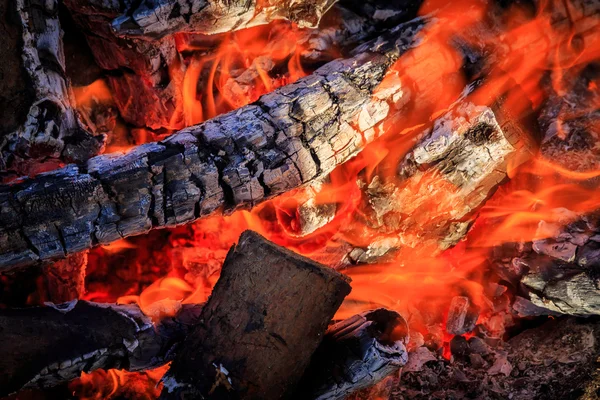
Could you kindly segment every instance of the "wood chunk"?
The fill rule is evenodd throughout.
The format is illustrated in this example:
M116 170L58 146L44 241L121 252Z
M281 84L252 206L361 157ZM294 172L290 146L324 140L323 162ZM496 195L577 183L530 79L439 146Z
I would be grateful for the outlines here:
M143 314L137 305L102 304L76 300L68 303L20 309L0 309L0 368L3 372L0 376L0 395L4 396L23 388L47 388L79 377L82 371L89 372L100 368L105 369L115 368L136 371L157 367L170 361L176 349L199 318L201 305L184 305L176 316L163 319L155 326L149 317Z
M354 392L373 385L397 371L408 362L408 353L405 346L408 341L408 327L405 321L398 313L385 309L367 311L330 326L321 344L314 354L310 365L306 371L295 398L302 399L306 398L322 400L331 399L343 399Z
M479 314L479 309L473 304L471 302L469 298L464 296L455 296L451 301L446 323L446 331L451 334L456 335L461 335L472 331L475 327Z
M7 37L6 45L0 49L5 65L1 70L3 79L0 101L5 107L1 108L11 115L3 120L1 128L0 153L0 171L8 171L18 175L34 173L45 168L37 163L45 162L54 166L60 162L82 162L99 153L103 145L103 136L94 137L82 128L74 111L70 92L65 75L65 63L61 29L58 17L58 1L24 0L9 1L2 9L4 17L2 24Z
M85 293L85 284L86 268L88 260L88 250L70 255L64 259L49 264L42 272L44 279L49 301L55 304L65 303L73 300L80 299Z
M291 395L319 344L330 320L350 290L349 279L329 268L316 263L268 241L254 232L246 231L241 236L238 244L231 249L224 263L220 277L200 317L200 322L185 341L163 381L164 388L160 398L167 399L198 398L208 396L214 398L277 399Z
M79 166L73 165L13 184L0 186L0 269L4 270L59 258L101 244L107 244L126 236L143 233L153 228L167 227L187 223L211 214L222 206L227 213L242 207L250 207L260 202L323 177L338 165L356 155L366 144L362 134L355 128L360 111L374 100L372 94L385 75L391 63L412 45L424 22L419 19L402 25L365 48L360 54L350 59L336 60L320 68L313 74L262 97L256 102L198 125L184 129L160 143L151 143L135 147L128 154L98 156Z
M131 2L120 12L124 14L114 19L111 26L117 34L122 36L143 37L147 39L157 39L176 32L192 32L210 35L242 29L265 24L275 20L285 19L297 23L299 27L316 28L322 16L338 0L303 0L295 1L273 0L265 1L251 0L222 2L217 0L157 0L150 3L146 2Z

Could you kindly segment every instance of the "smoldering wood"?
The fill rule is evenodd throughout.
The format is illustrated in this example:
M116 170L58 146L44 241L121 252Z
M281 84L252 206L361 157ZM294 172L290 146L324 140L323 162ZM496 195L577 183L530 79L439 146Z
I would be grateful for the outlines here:
M424 251L429 255L437 253L453 246L466 235L478 210L506 178L508 166L519 165L529 159L536 151L536 138L531 137L529 133L535 125L530 114L518 117L510 114L499 102L491 106L477 106L466 100L461 100L447 113L434 121L433 126L416 135L412 149L398 161L396 170L386 176L382 174L375 174L369 181L360 175L358 184L362 191L359 218L351 222L332 239L338 244L335 264L339 266L380 262L393 257L404 248ZM366 225L371 229L386 236L374 239L366 248L344 243L345 230L352 232L353 227ZM427 202L436 197L440 200L433 205ZM428 181L435 184L421 184Z
M85 293L85 284L86 268L88 260L88 250L83 252L72 254L63 259L48 264L42 271L42 273L49 301L55 304L65 303L73 300L80 299Z
M355 155L381 132L379 126L387 115L382 112L368 118L361 111L374 102L380 108L388 100L371 96L391 64L405 51L415 44L417 34L425 22L418 19L400 26L368 45L352 58L328 63L311 75L262 97L256 102L198 125L181 130L164 141L135 147L129 153L97 156L80 165L72 165L9 185L0 186L0 264L4 270L59 258L101 244L106 244L131 235L145 233L151 229L188 223L213 213L221 207L226 213L242 207L249 207L326 175L335 167ZM385 92L391 97L397 92L399 96L411 96L399 86ZM391 105L382 109L402 113Z
M408 326L402 317L394 311L383 309L367 311L330 326L325 335L323 341L313 356L310 365L304 375L294 398L302 399L306 398L322 400L331 399L343 399L360 389L372 386L384 378L399 370L408 360L408 353L405 346L408 341Z
M122 15L113 20L112 27L117 34L123 36L143 37L147 39L155 39L177 32L192 32L206 34L215 34L267 24L271 21L285 19L296 23L300 27L316 28L322 16L337 0L302 0L298 1L276 0L271 0L267 2L239 0L224 2L216 0L194 0L190 1L176 0L158 0L150 3L146 2L139 3L130 1L122 11Z
M161 366L171 360L177 348L198 320L202 305L184 305L174 317L166 317L156 324L134 304L124 305L94 303L76 300L68 303L19 309L0 309L0 366L3 372L0 377L0 395L4 396L24 388L47 388L79 377L82 371L89 372L98 369L126 369L130 371L139 371Z
M580 216L566 210L555 210L564 215L566 220L572 221L556 231L554 236L521 244L512 253L501 252L497 255L505 260L496 260L493 264L495 270L506 279L517 284L524 298L514 303L513 308L523 316L566 314L580 316L600 315L600 290L598 290L598 269L600 265L600 215L596 213ZM540 229L544 231L546 223L541 220Z
M238 244L230 250L223 265L220 277L200 317L200 322L185 340L163 381L162 399L196 398L210 396L217 398L247 398L276 399L291 395L323 337L329 322L350 290L349 279L335 271L272 243L252 231L246 231L241 236Z
M58 17L58 1L18 0L2 5L2 15L6 16L2 23L7 39L1 50L5 67L2 68L3 83L1 99L7 118L2 118L0 145L0 170L13 172L19 174L29 173L31 164L52 159L69 162L82 162L99 153L103 145L103 136L94 137L82 128L73 109L73 103L65 75L65 63L60 23Z
M479 310L467 296L455 296L451 301L446 323L446 331L451 334L456 335L461 335L471 331L475 328L479 314Z
M85 36L98 66L104 70L111 71L107 78L115 102L121 115L126 122L135 126L156 129L164 128L177 129L183 127L183 103L182 94L179 88L186 72L181 58L176 49L174 37L169 36L160 40L150 41L118 37L111 28L110 22L134 2L128 1L122 2L98 0L85 1L65 0L64 4L69 10L76 25Z

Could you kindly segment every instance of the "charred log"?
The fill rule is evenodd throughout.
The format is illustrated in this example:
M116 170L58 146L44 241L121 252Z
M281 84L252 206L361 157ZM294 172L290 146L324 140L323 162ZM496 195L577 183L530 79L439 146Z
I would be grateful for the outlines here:
M293 393L296 386L321 340L328 323L350 290L348 279L337 272L269 242L254 232L246 231L240 238L238 245L231 250L224 263L220 277L200 317L200 322L184 342L163 382L165 387L160 398L169 399L194 398L209 396L216 398L251 398L276 399Z
M175 350L198 320L201 305L184 305L176 316L163 319L156 325L135 305L99 304L76 300L68 303L20 309L6 309L0 311L0 366L3 372L0 378L0 395L7 395L23 388L47 388L79 377L82 371L89 372L100 368L105 369L115 368L136 371L157 367L171 361Z
M333 325L328 329L320 346L316 351L302 380L296 398L324 399L343 399L354 392L363 388L372 386L384 378L399 370L408 361L408 354L405 347L408 341L408 326L398 313L384 309L365 312Z
M129 2L124 9L120 10L124 15L115 18L111 26L118 35L156 39L177 32L192 32L206 34L216 34L265 24L271 21L285 19L296 23L301 27L317 28L322 15L338 0L303 0L299 1L273 0L262 2L254 0L250 1L233 1L224 3L217 0L195 0L191 1L171 0L160 0L149 3Z
M2 67L3 84L1 96L2 109L6 116L2 118L0 144L0 171L11 171L17 175L38 172L44 166L33 166L34 162L54 160L54 167L60 162L82 162L99 153L103 144L103 137L93 137L81 127L72 106L71 94L65 76L65 62L63 50L62 33L58 17L58 1L19 0L15 2L9 2L2 6L2 15L8 16L2 22L7 39L1 50L4 62Z
M0 264L6 269L58 258L101 244L106 244L126 236L143 233L153 228L166 227L190 222L214 212L221 206L227 213L241 207L248 207L324 176L334 168L356 154L381 131L376 127L386 116L383 112L371 117L361 112L369 103L391 112L390 107L383 107L386 99L373 98L372 94L384 77L391 63L412 45L424 22L417 20L400 26L351 59L334 61L318 69L314 74L262 97L255 103L177 133L163 142L142 145L123 155L105 155L96 157L81 165L72 165L16 184L0 186ZM386 91L391 96L398 91L399 96L410 95L398 88Z

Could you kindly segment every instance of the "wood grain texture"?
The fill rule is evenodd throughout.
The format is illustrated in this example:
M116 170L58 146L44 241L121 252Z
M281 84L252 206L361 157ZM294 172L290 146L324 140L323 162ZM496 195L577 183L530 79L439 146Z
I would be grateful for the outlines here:
M246 231L241 236L238 245L231 249L224 263L219 280L202 312L199 323L185 341L163 381L165 386L161 395L162 399L201 398L205 396L213 398L276 399L291 395L321 340L329 322L345 297L350 291L349 279L329 268L314 262L268 241L254 232Z

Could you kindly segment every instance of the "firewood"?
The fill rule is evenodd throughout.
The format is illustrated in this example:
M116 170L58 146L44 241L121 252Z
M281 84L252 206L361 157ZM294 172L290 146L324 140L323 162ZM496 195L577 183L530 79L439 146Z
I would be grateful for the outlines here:
M238 245L231 249L223 265L221 275L200 317L200 322L185 340L163 381L164 387L161 399L197 398L209 396L216 398L246 398L277 399L291 395L319 344L330 320L350 290L349 279L335 271L269 242L254 232L247 231L241 235Z
M493 263L495 270L506 279L517 284L524 299L520 299L512 306L523 316L566 314L580 316L600 315L600 291L598 287L597 270L599 266L600 244L600 216L597 212L589 215L577 216L565 209L556 210L572 221L556 231L553 236L521 244L515 254L501 252L498 256L504 258ZM545 222L541 221L539 226L544 229Z
M176 49L174 37L170 36L154 41L150 41L118 37L111 28L111 21L121 13L130 2L122 2L95 0L86 1L72 0L65 0L65 4L71 14L76 25L85 36L96 62L100 68L112 72L107 78L113 97L121 115L125 121L135 126L157 129L164 128L181 128L183 119L182 108L182 95L179 89L185 72L181 58Z
M333 262L338 267L349 265L381 262L391 258L404 249L426 253L431 256L453 246L466 235L478 211L499 186L507 179L508 167L518 166L532 157L536 150L536 141L529 133L536 126L531 114L518 117L511 115L499 102L491 107L475 105L464 99L447 113L434 121L433 126L416 135L413 147L393 166L395 170L387 175L378 172L368 180L363 176L358 177L362 193L362 200L355 218L332 237L338 253ZM345 239L354 230L366 225L375 235L368 245L363 247L347 243ZM306 208L302 209L305 214L299 222L315 219L320 210ZM328 262L332 264L332 254L327 254Z
M155 325L136 305L101 304L75 300L69 303L19 309L0 309L0 367L3 372L0 377L0 397L25 388L47 388L79 377L82 371L89 372L100 368L105 369L114 368L138 371L156 367L171 361L175 350L198 320L202 305L184 305L174 317L165 318Z
M221 207L227 212L250 206L323 177L340 164L355 155L382 131L378 128L388 113L403 113L383 100L372 96L391 64L405 51L415 44L416 35L425 23L418 19L402 25L360 50L359 54L350 59L334 61L320 68L313 74L262 97L255 103L181 131L162 142L138 146L125 155L103 155L90 159L86 164L72 165L13 184L0 186L0 265L4 270L57 258L152 229L188 223L213 213ZM387 96L408 97L412 94L398 87L386 89ZM365 114L364 109L382 109L375 115Z
M266 2L256 0L223 2L216 0L194 0L190 1L174 0L158 0L150 3L146 2L129 4L122 11L123 15L118 17L112 22L112 26L117 34L127 36L143 37L147 39L156 39L175 32L192 32L206 34L216 34L265 24L271 21L285 19L295 22L301 27L316 28L322 16L337 0L302 0L298 1L278 0L270 0Z
M3 61L0 71L3 78L0 93L0 102L2 113L0 128L2 135L0 142L0 171L9 171L18 175L37 172L35 163L55 161L55 165L61 162L81 162L99 153L103 144L103 137L94 137L81 127L74 111L70 93L65 76L65 64L61 29L58 17L58 1L19 0L3 3L0 10L5 17L1 22L6 41L0 49Z
M294 397L300 399L308 398L321 400L332 399L343 399L354 392L373 385L397 371L408 361L408 353L405 346L408 342L408 326L402 317L396 312L384 309L367 311L333 325L328 329L321 344L315 353Z

